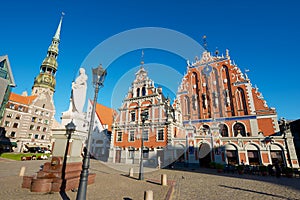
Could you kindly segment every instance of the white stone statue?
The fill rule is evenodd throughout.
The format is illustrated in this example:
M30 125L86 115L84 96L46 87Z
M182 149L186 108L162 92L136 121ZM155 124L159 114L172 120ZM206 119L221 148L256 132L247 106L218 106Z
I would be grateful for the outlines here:
M85 102L86 97L87 85L87 80L88 78L86 74L85 75L85 70L84 68L80 68L79 71L79 75L76 79L72 84L72 103L73 107L72 112L77 111L78 113L82 113Z

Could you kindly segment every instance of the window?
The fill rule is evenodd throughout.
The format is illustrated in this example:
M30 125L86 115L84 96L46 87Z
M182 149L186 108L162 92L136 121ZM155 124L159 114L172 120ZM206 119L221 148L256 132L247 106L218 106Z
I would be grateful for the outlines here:
M33 130L34 129L34 125L30 125L30 126L29 130Z
M8 113L7 116L7 118L12 118L12 113Z
M237 122L234 126L233 128L234 130L234 136L237 136L239 133L240 135L245 137L246 136L246 132L245 127L242 123Z
M44 140L45 139L45 135L42 135L41 138L41 140Z
M36 117L32 117L32 122L36 122L37 117L36 119Z
M149 118L149 113L148 109L146 109L141 112L145 113L146 119L147 121Z
M40 117L38 120L38 123L42 123L42 119Z
M14 109L15 108L15 104L11 103L9 106L10 109Z
M228 137L229 136L228 133L228 129L226 125L224 124L220 124L219 127L219 132L222 137Z
M203 125L203 129L204 135L210 135L211 131L209 126L207 125Z
M159 130L158 131L157 136L157 140L162 141L164 140L164 133L163 129Z
M10 137L16 137L16 132L12 131L14 132L11 132Z
M19 123L18 125L18 123L14 123L13 126L13 128L18 128Z
M135 121L136 114L135 111L132 111L131 114L131 121Z
M131 141L131 142L135 140L134 135L134 131L130 131L129 136L129 141Z
M45 108L45 104L44 103L42 107Z
M145 96L146 94L146 88L144 87L142 87L142 96Z
M140 88L137 88L137 91L136 96L139 97L140 95Z
M118 132L117 135L117 141L122 141L122 132Z
M5 121L4 125L5 127L9 127L10 126L10 122L9 121Z
M49 116L49 112L46 112L45 115L48 116Z
M4 68L5 64L4 60L0 62L0 68Z
M47 124L45 125L49 124L49 120L45 119L44 122L44 124Z
M36 130L39 131L40 131L41 127L39 126L37 126Z
M184 111L185 115L189 115L190 113L190 100L188 96L185 96L184 99L184 109L185 113Z
M17 120L20 120L21 116L20 114L17 114L16 117Z
M245 97L245 93L243 89L239 87L236 92L236 98L238 111L242 112L242 115L248 115L247 106L247 102Z
M28 136L28 138L32 138L33 133L32 135L31 132Z
M18 111L23 111L23 106L18 106Z
M144 130L143 135L144 142L145 141L149 141L149 135L148 130Z
M35 134L34 137L34 139L38 139L39 135L37 134Z
M45 126L43 129L43 132L46 132L47 130L47 128Z

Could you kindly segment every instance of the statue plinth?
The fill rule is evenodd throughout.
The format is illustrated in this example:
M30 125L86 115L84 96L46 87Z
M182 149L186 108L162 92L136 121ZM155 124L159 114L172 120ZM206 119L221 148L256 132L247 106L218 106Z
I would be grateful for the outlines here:
M76 131L70 135L66 135L66 129L53 129L53 138L56 140L53 144L52 158L50 162L44 163L43 168L38 172L36 176L24 176L23 179L22 188L28 188L32 192L52 192L67 191L73 189L78 188L79 184L82 167L82 162L83 140L82 139L87 132L82 132ZM96 174L90 173L88 179L88 184L94 183Z

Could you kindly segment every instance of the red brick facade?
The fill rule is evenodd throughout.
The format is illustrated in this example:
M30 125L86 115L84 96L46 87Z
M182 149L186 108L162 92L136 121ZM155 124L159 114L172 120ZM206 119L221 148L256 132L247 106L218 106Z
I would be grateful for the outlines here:
M279 128L275 109L269 107L263 97L257 88L253 87L246 73L243 73L239 67L231 60L228 51L226 51L226 56L212 56L209 52L204 51L201 59L191 64L188 61L187 72L184 76L178 91L177 99L181 106L182 120L189 146L189 151L188 162L198 162L204 166L212 161L224 163L237 164L242 162L252 165L271 164L277 160L286 165L290 165L291 163L288 158L288 147L284 144L285 140L282 136L278 137L271 135L279 134ZM203 152L208 152L208 146L212 149L211 153L204 154ZM266 142L270 137L273 142Z

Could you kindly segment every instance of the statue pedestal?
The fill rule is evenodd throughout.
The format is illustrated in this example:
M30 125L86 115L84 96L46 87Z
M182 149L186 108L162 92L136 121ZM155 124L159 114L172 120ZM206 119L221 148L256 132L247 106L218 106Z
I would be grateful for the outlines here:
M55 140L53 144L53 149L51 162L44 163L43 169L38 172L36 176L24 176L23 179L22 187L30 189L31 192L52 192L67 191L73 189L78 188L79 184L82 167L82 158L81 154L83 149L83 136L87 134L83 132L76 131L70 135L66 135L66 129L53 129L53 136ZM94 183L96 174L89 174L88 180L88 184Z

